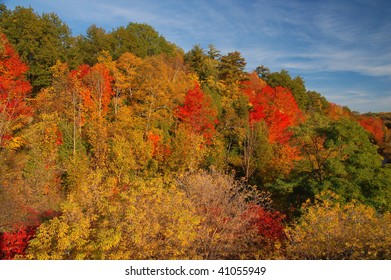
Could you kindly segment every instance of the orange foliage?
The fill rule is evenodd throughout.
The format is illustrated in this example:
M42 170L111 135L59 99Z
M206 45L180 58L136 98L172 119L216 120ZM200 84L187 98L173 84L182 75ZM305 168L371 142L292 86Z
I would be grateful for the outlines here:
M343 107L334 103L330 103L326 113L328 116L329 117L334 120L338 120L344 117L350 117L351 115L349 111L348 111Z
M83 102L84 109L88 112L90 116L94 116L96 113L98 118L106 116L108 112L109 104L114 93L111 86L113 79L107 67L103 64L97 64L92 67L85 65L80 65L77 70L71 71L71 77L74 81L74 85L77 89L82 98Z
M24 76L28 69L27 65L22 62L19 56L8 41L4 34L0 34L0 145L6 145L4 140L8 140L12 139L12 132L23 125L23 117L30 116L32 115L32 108L26 104L26 98L32 87L31 86Z
M288 143L293 133L289 128L302 122L304 117L295 100L291 92L287 89L279 86L274 88L267 85L254 73L249 76L248 80L243 82L243 94L249 98L250 105L249 112L249 120L252 130L255 123L264 122L267 128L267 138L269 143L273 145L273 156L269 164L271 169L265 170L264 177L272 175L272 170L281 174L288 174L293 166L293 162L299 159L299 151L297 147L293 147Z

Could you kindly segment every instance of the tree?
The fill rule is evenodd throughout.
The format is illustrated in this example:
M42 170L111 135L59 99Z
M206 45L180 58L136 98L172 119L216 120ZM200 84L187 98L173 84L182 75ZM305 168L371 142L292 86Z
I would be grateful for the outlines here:
M298 162L292 175L295 183L294 193L301 196L301 199L295 198L297 200L311 198L317 193L329 189L338 194L344 200L349 201L354 199L370 205L381 211L388 211L390 207L389 194L391 190L388 181L391 175L390 170L387 166L382 166L382 158L377 151L377 147L370 142L367 132L356 122L345 118L335 121L331 121L323 117L315 115L300 126L295 135L295 139L302 152L302 160Z
M65 193L62 184L62 170L59 161L59 149L63 142L63 135L58 125L59 121L57 114L41 114L36 122L24 130L22 135L26 142L25 146L28 150L26 161L23 171L23 186L20 186L24 205L34 208L42 212L51 209L58 210L61 202L63 201Z
M0 233L0 260L8 259L23 259L25 256L29 241L34 238L35 233L38 226L45 220L53 218L54 216L58 216L60 213L53 211L47 211L40 213L32 211L29 223L26 225L15 225L13 229L7 232Z
M82 101L82 109L84 112L86 119L86 136L90 145L90 151L94 154L95 163L98 165L104 165L107 156L108 148L107 142L108 138L108 132L105 118L109 111L109 105L114 94L111 85L113 79L109 71L105 65L101 64L97 64L92 67L85 65L80 66L73 74L80 79L81 85L79 93Z
M271 143L276 143L285 144L293 134L287 129L291 126L299 124L303 118L301 111L298 107L292 94L288 89L278 86L275 89L266 84L253 73L249 76L248 80L243 82L243 93L249 97L250 107L249 122L252 124L258 122L263 121L267 124L269 132L268 138Z
M185 192L186 196L192 203L198 216L202 217L198 228L194 245L197 253L202 259L232 259L267 258L271 257L270 251L265 250L258 241L263 238L257 235L259 234L268 239L264 232L268 231L259 224L260 213L255 210L259 207L269 207L271 202L267 193L260 192L254 187L246 186L240 181L235 181L232 176L215 172L209 173L201 170L197 172L185 174L178 179L181 189Z
M202 91L199 84L195 83L194 89L188 91L185 97L185 101L183 105L178 108L176 114L179 119L188 125L190 129L194 132L199 134L203 136L207 144L211 144L211 140L215 133L215 125L218 123L217 118L217 112L212 106L211 100L209 96L205 95Z
M258 77L262 79L266 79L270 73L270 69L264 66L265 65L261 65L257 67L255 71L257 73Z
M244 69L246 65L246 61L242 56L240 52L236 51L235 52L231 52L226 55L221 56L220 62L218 67L219 71L219 78L224 81L228 85L233 85L240 82L244 79Z
M26 104L26 99L31 89L30 83L26 80L25 75L28 69L27 65L21 62L20 58L11 45L4 34L0 34L0 148L8 145L10 148L19 146L17 138L13 138L13 133L29 122L29 119L32 115L32 109Z
M190 66L191 70L193 70L197 75L201 83L210 83L211 79L215 81L218 79L218 66L219 62L218 60L220 57L219 52L212 45L210 49L207 54L199 45L195 45L189 52L184 55L185 63Z
M130 47L127 51L131 52L140 57L143 58L150 56L162 54L171 55L175 54L175 45L169 42L157 32L154 28L147 24L137 23L129 23L126 28L126 30L129 34L131 39L130 43Z
M143 23L129 23L126 27L122 26L114 30L108 35L112 41L112 48L110 49L110 53L114 59L118 59L123 53L129 52L143 59L149 56L153 56L163 54L170 56L175 56L178 48L173 44L169 42L162 36L150 25Z
M77 41L77 45L78 51L83 59L83 63L91 66L98 63L98 58L99 54L103 51L111 51L113 48L113 43L114 43L110 34L106 32L103 28L99 27L94 24L89 27L86 32L86 36L79 37Z
M193 245L195 239L200 218L194 212L188 198L167 177L166 180L157 179L146 182L142 180L133 181L128 188L118 188L115 178L99 170L93 171L79 182L78 186L69 196L67 202L63 204L62 210L63 214L42 224L38 229L36 236L30 243L27 257L34 259L131 259L179 259L198 258Z
M117 115L119 108L126 103L132 102L131 101L133 93L137 88L137 73L142 63L142 59L138 57L131 53L127 52L121 55L117 60L118 61L113 61L109 53L104 51L98 59L98 61L102 63L109 69L112 76L114 80L113 87L114 92L113 101L114 112L116 116Z
M52 13L39 15L31 8L26 8L18 6L12 11L4 9L0 18L0 26L19 54L23 62L29 64L29 69L27 73L27 77L33 88L33 92L36 93L41 89L51 84L51 74L50 67L54 65L58 60L69 62L73 60L70 56L70 51L72 48L72 41L71 32L68 26L60 20L56 14Z
M384 214L379 214L372 208L357 202L353 201L345 205L338 202L338 198L335 194L328 192L324 192L317 196L315 202L307 201L303 206L302 210L303 214L287 231L290 242L287 247L288 257L295 259L354 259L358 260L367 259L389 259L391 256L390 242L391 236L389 229L391 225L391 216L389 212Z
M107 115L112 94L114 96L111 85L113 79L108 69L105 65L101 64L97 64L92 67L85 65L81 66L70 74L80 79L82 88L80 90L80 94L82 97L84 110L86 111L89 118L93 118L102 119Z
M374 143L375 143L380 146L383 142L385 134L384 131L384 126L383 121L379 118L368 116L363 115L359 117L358 121L361 126L367 131L370 133L373 138Z
M286 88L290 90L297 104L301 110L306 111L310 103L309 97L307 94L304 81L302 77L298 76L292 79L287 70L282 70L278 72L269 73L266 71L264 78L268 85L275 88L279 86Z
M252 159L258 163L263 163L258 166L258 174L262 176L263 182L273 181L278 177L282 175L286 176L293 167L293 162L297 160L299 155L298 150L289 143L292 135L290 128L300 123L303 119L301 111L298 107L291 93L288 89L280 87L273 88L267 85L255 73L249 74L247 80L242 82L242 91L244 95L248 97L249 102L248 107L249 112L248 115L249 129L254 130L260 124L264 126L263 131L267 138L268 142L262 141L257 144L259 148L253 147L254 141L255 131L250 131L247 135L244 147L245 162L248 162L255 155L249 152L249 147L253 150L261 149L263 152L259 153L260 158ZM266 161L263 160L263 156L266 156Z
M192 85L192 80L190 75L185 72L185 68L181 57L168 57L164 55L149 57L145 59L140 67L136 78L138 82L138 90L133 92L131 101L130 103L134 116L138 118L140 125L144 130L144 137L146 138L148 133L154 129L160 129L163 135L167 135L174 125L176 120L174 112L179 105L183 102L185 94Z

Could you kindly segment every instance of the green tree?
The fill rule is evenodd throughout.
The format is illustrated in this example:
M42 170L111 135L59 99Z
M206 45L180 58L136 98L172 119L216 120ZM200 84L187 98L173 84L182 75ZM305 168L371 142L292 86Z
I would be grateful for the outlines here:
M242 56L240 52L236 51L235 52L231 52L226 55L221 56L219 67L219 78L225 82L226 84L231 85L240 82L244 79L244 69L246 65L246 61L245 60Z
M110 33L106 33L104 29L95 25L91 25L86 32L86 36L80 36L77 40L77 47L79 54L83 59L83 63L91 66L97 63L99 54L103 51L108 51L112 52L113 48L114 42Z
M217 81L218 77L218 65L220 61L216 60L220 58L219 53L213 46L210 46L210 49L207 54L199 45L195 45L189 52L185 54L185 63L190 66L190 67L197 75L201 83L207 83L209 84Z
M111 49L111 54L115 60L116 59L126 52L130 52L141 58L162 54L171 55L169 56L175 55L177 48L174 44L170 43L151 26L143 23L130 23L125 27L121 26L109 34L113 41L113 48Z
M368 133L356 122L348 119L333 121L319 115L315 115L300 126L295 135L298 147L302 150L302 160L297 163L291 178L297 183L293 192L305 199L326 189L330 189L344 199L348 201L355 199L373 206L380 211L389 210L391 206L390 195L391 190L389 182L391 168L382 165L382 158L377 151L377 147L370 142Z
M51 84L51 74L50 67L54 65L57 60L66 61L70 61L69 52L72 45L72 39L69 27L59 19L57 15L53 13L39 15L31 8L17 7L12 11L6 9L4 5L1 7L0 26L2 32L6 34L10 42L14 45L22 60L29 65L29 69L27 76L33 87L33 92L37 92L44 87Z

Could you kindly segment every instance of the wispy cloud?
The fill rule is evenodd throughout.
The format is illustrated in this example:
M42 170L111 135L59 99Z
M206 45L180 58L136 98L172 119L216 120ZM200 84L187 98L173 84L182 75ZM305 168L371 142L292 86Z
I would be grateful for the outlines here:
M70 0L66 1L34 0L29 1L13 0L10 5L29 5L41 12L55 12L68 23L76 34L84 32L89 25L95 24L108 30L134 22L148 23L169 40L181 47L186 51L199 42L204 48L209 44L213 44L224 53L236 50L240 51L248 62L247 70L252 70L262 64L277 72L283 68L308 78L307 84L323 90L322 94L331 98L339 95L339 100L348 99L358 106L364 104L370 108L379 108L384 105L370 103L390 101L385 96L391 95L391 6L388 0L353 0L349 1L331 0L272 0L204 0L192 1L170 0L163 1L159 0ZM374 90L368 90L368 86L363 83L363 77L371 77L371 86ZM328 88L324 87L322 76L327 73ZM360 92L367 92L369 96L349 93L349 90ZM343 75L344 72L354 73L349 76ZM341 75L346 79L341 81ZM341 82L347 86L341 87Z

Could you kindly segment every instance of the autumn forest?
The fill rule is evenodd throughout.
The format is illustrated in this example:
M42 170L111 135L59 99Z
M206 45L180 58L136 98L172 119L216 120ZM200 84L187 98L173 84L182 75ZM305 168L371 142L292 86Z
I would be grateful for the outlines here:
M359 113L330 102L319 93L306 88L302 76L292 77L288 71L273 72L263 64L250 71L246 70L246 61L239 51L223 53L211 44L206 49L196 44L187 52L168 41L148 24L133 23L108 31L94 25L89 27L85 35L73 36L68 26L54 13L40 15L31 8L18 7L12 10L0 3L0 259L148 259L391 259L391 113Z

